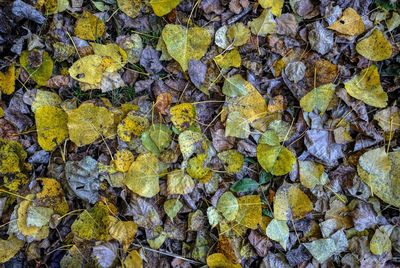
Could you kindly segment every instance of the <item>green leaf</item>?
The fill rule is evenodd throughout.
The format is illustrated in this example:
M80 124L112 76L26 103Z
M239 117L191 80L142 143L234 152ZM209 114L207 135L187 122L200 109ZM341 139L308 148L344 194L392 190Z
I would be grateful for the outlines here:
M249 82L244 79L240 74L237 74L232 76L225 79L222 91L224 95L231 97L243 96L248 94L247 87Z
M252 33L256 35L265 37L268 34L275 33L276 23L271 12L271 10L267 9L262 12L262 13L259 17L250 21L248 25L249 25Z
M266 235L271 239L280 243L281 246L286 250L287 245L289 237L289 229L285 221L273 219L269 224L267 227L266 231Z
M164 210L170 219L173 220L173 218L175 218L178 213L183 206L182 201L181 203L178 199L174 198L175 199L169 199L164 202Z
M146 149L155 154L158 155L164 150L168 148L171 142L172 138L171 139L172 132L168 126L167 125L159 124L154 124L146 131L142 134L141 139L143 145Z
M323 85L313 89L304 96L300 101L300 105L305 112L311 112L315 109L319 111L320 115L321 114L325 113L326 109L327 109L329 104L333 97L335 90L335 85L331 83L329 84Z
M330 238L325 238L327 239L319 239L314 241L310 243L305 243L303 244L311 254L319 263L323 263L327 260L333 255L335 254L337 248L334 240Z
M230 190L233 192L249 192L254 191L258 189L259 185L256 181L250 178L244 178L236 182L231 186Z

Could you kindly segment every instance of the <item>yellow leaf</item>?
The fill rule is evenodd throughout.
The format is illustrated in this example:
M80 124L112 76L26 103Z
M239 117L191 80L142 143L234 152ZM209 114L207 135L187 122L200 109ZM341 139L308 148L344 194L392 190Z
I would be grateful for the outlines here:
M227 221L231 221L235 220L238 214L239 210L239 204L237 199L232 193L228 191L223 194L219 199L216 207L218 211L222 214Z
M77 21L75 27L75 35L82 39L87 40L94 41L98 38L102 37L105 31L105 26L102 20L101 20L96 16L87 11L84 11L82 15Z
M111 237L118 241L122 244L124 251L128 249L130 245L133 241L135 236L138 229L138 225L132 221L125 221L117 220L117 222L111 225L109 229L109 233Z
M247 138L250 134L250 125L247 119L243 117L241 113L238 111L234 111L229 113L226 121L225 136L235 137L240 138Z
M310 161L299 161L299 170L300 180L301 184L310 189L312 189L317 185L323 185L329 181L327 174L324 171L324 166L321 164Z
M225 169L228 173L236 173L240 171L243 165L244 161L244 157L242 154L235 150L229 150L218 153L218 158L224 163Z
M20 143L16 142L17 141L8 140L0 138L0 175L4 175L10 173L18 173L24 170L24 164L27 154Z
M254 230L259 226L257 225L262 223L262 213L261 200L259 195L247 195L238 198L239 208L239 212L237 215L236 219L235 219L237 223L243 226Z
M187 130L181 133L180 132L178 139L180 150L182 154L184 159L188 159L195 153L204 153L207 149L208 146L202 133L190 131L191 130Z
M280 187L276 193L273 206L274 210L274 215L275 219L285 221L290 219L294 220L304 218L307 214L313 210L313 204L307 195L302 191L300 189L297 184L289 184L285 183Z
M183 71L186 71L188 68L188 64L191 59L200 60L206 53L211 42L211 35L207 30L197 26L192 28L187 29L183 26L179 25L167 24L164 28L162 32L162 37L164 41L168 51L171 57L175 59L181 66Z
M145 130L149 127L149 122L147 118L136 115L135 114L134 112L131 112L118 124L117 131L119 137L122 141L129 142L135 137L140 137Z
M0 92L1 92L7 95L11 95L15 90L15 67L13 63L7 70L5 73L0 72Z
M263 168L264 169L274 175L279 176L284 175L290 172L293 168L294 162L295 164L296 158L292 152L283 146L279 145L272 146L267 144L258 144L257 149L257 157L258 161Z
M242 23L240 22L236 23L228 28L226 35L228 38L231 44L236 47L241 46L247 43L251 36L250 30Z
M175 170L171 172L170 172L167 177L167 190L168 194L187 194L192 192L194 188L195 184L192 178L181 170Z
M241 66L241 57L239 52L237 49L233 49L233 50L226 52L227 53L217 55L214 59L215 62L220 68L225 69L232 67L236 67L237 68Z
M59 95L50 91L42 90L37 90L34 100L31 107L32 111L35 113L38 108L45 106L51 106L60 107L62 101Z
M160 191L159 182L159 177L158 173L159 169L159 162L157 158L152 154L143 154L138 156L136 160L131 165L125 179L125 185L132 191L137 194L141 196L150 198L156 195Z
M103 107L98 107L91 103L82 103L78 108L68 111L68 127L70 139L73 142L78 146L86 145L92 143L102 136L109 139L108 134L114 126L114 118L112 113Z
M138 250L132 250L125 259L123 264L124 266L124 268L141 268L143 267L143 263L142 258Z
M209 268L241 268L241 265L239 264L235 264L229 261L223 254L219 253L215 253L210 255L207 257L207 264Z
M127 53L121 47L116 44L110 44L104 45L96 43L90 43L92 47L95 54L100 56L103 57L103 67L105 72L115 72L122 68L127 62L127 57L128 59Z
M24 244L24 241L18 239L12 235L10 235L7 240L1 239L0 240L0 263L4 263L8 261L17 254Z
M382 32L375 28L372 33L367 37L359 41L356 45L356 51L361 55L370 60L375 61L380 61L391 58L392 52L392 47L390 43L386 38Z
M359 35L365 31L365 26L361 17L357 12L357 11L352 8L348 8L343 11L343 12L342 16L335 22L330 26L328 28L336 31L342 34L353 36Z
M330 102L331 101L335 91L335 85L333 84L327 84L313 89L309 92L303 97L302 97L300 101L300 105L305 112L311 112L315 109L319 111L321 115L322 114L325 113L326 109L327 109Z
M133 156L132 152L126 149L123 149L116 152L115 158L112 163L116 170L120 172L126 172L130 169L129 168L134 160L134 156Z
M174 125L179 131L183 131L187 129L195 123L196 117L196 111L195 106L190 103L183 103L174 106L170 109L171 119L171 120Z
M202 179L210 174L210 168L206 166L208 161L207 156L207 154L201 153L202 154L197 154L196 156L189 159L187 164L186 171L191 177L198 180L202 180Z
M150 4L152 7L154 12L157 16L161 17L169 13L175 8L176 8L181 1L182 0L151 0L150 3Z
M140 13L140 11L142 7L142 1L140 0L117 0L118 6L120 10L130 17L133 18L137 17Z
M283 6L284 4L284 0L260 0L258 1L261 6L266 9L271 8L271 10L272 14L278 17L281 15Z
M262 13L259 17L254 19L247 24L251 27L250 28L252 33L259 36L267 36L267 34L275 33L276 23L273 17L271 10L267 9L262 12Z
M88 56L81 58L73 63L73 64L69 69L69 73L72 78L80 82L91 84L97 84L101 82L104 70L103 56L95 55L88 55Z
M35 201L38 205L53 208L54 212L60 215L63 215L69 211L69 206L65 198L63 189L60 183L56 179L50 178L38 178L37 181L40 182L41 188L40 192L36 193L36 197Z
M19 60L21 65L29 74L31 79L35 81L39 86L45 86L47 82L50 78L52 74L53 70L53 61L49 55L46 51L40 51L36 49L30 51L24 51L22 52Z
M32 225L28 225L27 220L28 222L28 210L31 205L32 205L32 201L26 200L24 200L20 202L20 203L17 210L17 223L18 229L24 236L33 238L35 240L41 240L47 237L49 233L49 229L48 225L42 226L44 227L39 227ZM31 199L35 196L31 194L31 195L26 196L27 199Z
M356 75L351 79L345 83L345 88L348 94L353 97L362 101L367 104L375 107L382 108L387 106L388 96L381 86L379 73L376 65L374 65L362 70L360 74Z
M53 106L42 106L35 111L35 118L38 137L38 143L44 150L48 151L52 151L68 137L67 114L60 108Z
M392 243L390 237L391 230L385 230L385 227L391 227L387 226L382 226L384 227L380 227L384 230L380 230L380 228L376 229L376 230L373 236L370 241L370 246L369 246L372 253L376 255L380 255L384 253L390 253L392 250Z

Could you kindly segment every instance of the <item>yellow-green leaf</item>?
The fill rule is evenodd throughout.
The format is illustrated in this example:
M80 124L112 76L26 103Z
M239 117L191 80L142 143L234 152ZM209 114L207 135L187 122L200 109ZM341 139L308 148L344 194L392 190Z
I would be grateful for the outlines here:
M226 34L229 40L230 44L231 44L235 47L241 46L247 43L251 36L250 30L242 23L240 22L234 24L228 28L228 30Z
M261 224L262 220L262 213L261 200L259 195L247 195L238 198L239 208L239 212L235 220L239 225L255 230L258 226L258 224Z
M80 18L77 21L75 27L75 35L82 39L87 40L94 41L98 38L102 37L105 32L105 26L103 21L101 20L96 16L87 11L84 11Z
M284 4L284 0L260 0L258 1L261 6L266 9L270 8L273 15L278 16L278 17L281 15L283 6Z
M206 53L211 42L211 35L207 30L197 26L192 28L187 29L186 27L179 25L167 24L164 28L162 32L162 37L166 45L169 54L173 58L181 65L183 71L186 71L188 68L188 64L191 59L198 60L202 58Z
M241 57L239 52L237 49L233 49L233 50L226 52L227 53L217 55L214 59L215 62L220 68L225 69L232 67L236 67L237 68L241 66Z
M122 245L125 252L128 249L130 245L133 241L135 236L138 229L138 225L132 221L125 221L117 220L116 218L116 222L110 224L109 233L113 239L119 241Z
M331 101L335 91L335 85L331 83L329 84L323 85L313 89L309 92L303 97L302 97L300 101L300 105L305 112L311 112L315 109L318 110L320 114L321 114L325 113L326 109L327 109L330 102Z
M280 244L286 251L287 244L289 240L289 229L285 221L273 219L272 220L268 225L266 231L266 235L271 239L280 243Z
M310 161L299 161L299 170L300 180L301 184L310 189L312 189L317 185L323 185L327 183L329 179L327 175L324 171L324 166L321 164Z
M392 52L392 47L390 43L386 38L382 32L375 28L372 33L367 37L359 41L356 45L356 51L361 55L370 60L375 61L380 61L391 58Z
M4 263L6 262L16 255L23 246L25 241L17 239L14 235L10 235L7 240L1 239L0 240L0 263Z
M265 37L267 35L275 32L276 24L276 23L273 17L271 10L267 9L262 12L262 13L259 17L254 19L247 24L251 27L250 28L252 33L259 36L263 36Z
M47 52L35 49L31 51L24 51L22 52L19 60L22 67L27 71L30 76L30 78L34 80L39 86L45 86L47 82L50 78L52 74L53 70L53 65L54 67L53 61Z
M367 104L375 107L382 108L387 106L388 96L386 92L383 89L381 85L379 73L376 65L374 65L362 70L360 74L356 75L351 79L345 83L345 88L348 94L353 97L362 101Z
M240 171L243 165L244 161L244 157L242 154L235 150L229 150L218 153L218 157L224 164L225 170L229 173L236 173Z
M181 103L183 104L178 104L172 107L171 106L170 112L171 116L171 120L174 125L178 130L182 131L186 130L195 123L196 117L196 111L195 106L190 103Z
M169 13L175 8L176 8L181 1L182 0L151 0L150 3L150 4L152 7L154 12L157 16L161 17Z
M257 147L257 157L258 161L263 168L263 169L272 174L278 176L284 175L290 172L293 168L296 158L291 151L284 147L280 145L275 146L271 146L267 144L259 144Z
M139 0L117 0L118 5L119 9L127 15L132 18L136 18L140 13L140 9L141 11L143 1Z
M15 66L13 63L7 70L5 73L0 72L0 92L1 92L7 95L11 95L15 90Z
M225 192L219 199L217 203L217 209L224 217L227 221L234 221L237 216L239 209L239 204L237 198L230 192Z
M192 178L181 170L175 170L171 172L170 172L167 177L167 190L168 194L187 194L192 192L194 188L195 184Z

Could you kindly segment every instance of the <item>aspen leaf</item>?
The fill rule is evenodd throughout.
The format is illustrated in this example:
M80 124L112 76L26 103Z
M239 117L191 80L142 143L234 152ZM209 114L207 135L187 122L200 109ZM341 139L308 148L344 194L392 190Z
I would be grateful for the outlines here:
M182 103L171 107L170 112L171 116L171 120L174 125L178 130L182 131L186 130L195 123L196 117L196 111L195 106L189 103Z
M235 220L239 210L239 206L237 198L230 192L225 192L219 199L217 203L217 209L220 214L228 221L232 221Z
M170 129L167 125L159 124L155 124L151 126L150 127L150 128L142 134L141 139L143 145L146 149L155 154L158 155L163 151L168 148L172 140L171 135L172 135L172 131Z
M136 113L133 112L129 112L126 117L118 124L117 131L119 137L122 141L129 142L134 138L136 137L140 137L145 130L149 127L149 122L147 118L140 116L134 114Z
M326 238L324 239L320 239L313 241L309 243L305 243L303 244L311 254L318 262L322 264L323 263L331 257L336 252L337 248L335 242L332 238Z
M135 161L131 165L125 179L125 185L133 192L141 196L150 198L156 195L160 191L159 182L159 162L156 156L150 154L145 154L139 155Z
M259 195L247 195L238 198L239 208L239 212L235 220L237 223L243 226L255 230L258 226L258 224L261 224L262 220L262 213L261 200Z
M272 174L278 176L284 175L288 173L293 169L293 165L296 160L296 158L291 151L284 147L280 145L276 146L271 146L267 144L259 144L257 147L257 157L258 161L263 168L263 169Z
M358 174L361 178L370 188L372 193L387 203L400 208L400 173L397 168L400 164L400 152L391 152L387 154L384 147L380 147L369 151L363 154L359 159L357 168Z
M198 180L202 180L205 177L210 174L210 169L207 165L208 159L207 154L203 153L201 153L189 159L187 164L186 171L191 177Z
M77 146L81 146L86 145L92 143L102 136L107 139L109 130L114 127L114 119L112 113L103 107L98 107L91 103L82 103L78 108L68 111L68 124L69 136L72 142L74 142Z
M141 256L138 250L132 250L126 257L123 264L125 268L142 268L143 266L143 261Z
M1 92L7 95L11 95L15 90L15 78L16 80L15 73L15 66L13 63L6 71L5 73L1 72L0 73L0 92Z
M175 218L178 213L183 206L182 202L175 198L173 199L169 199L165 201L163 206L165 212L172 221L174 217Z
M87 40L94 41L98 38L102 37L105 32L105 26L102 20L101 20L96 16L87 11L84 11L80 18L77 21L75 27L75 35L82 39Z
M120 172L127 172L129 169L134 160L134 156L133 156L132 152L126 149L121 149L123 150L118 150L116 153L115 158L112 162L113 165L115 169L116 170Z
M130 245L133 241L135 236L138 229L138 225L132 221L126 221L116 220L116 222L110 224L109 233L111 237L118 241L122 244L124 251L128 249Z
M10 235L7 240L1 239L0 240L0 263L4 263L6 262L16 255L23 246L25 241L17 239L14 235Z
M367 37L359 41L356 45L356 51L361 55L370 60L375 61L380 61L391 58L392 52L392 47L390 43L386 38L382 32L375 28L372 33Z
M325 113L326 109L327 109L329 104L333 97L335 90L335 85L333 84L326 84L313 89L309 92L303 97L302 97L300 101L300 105L305 112L311 112L315 109L319 111L320 115L321 114Z
M313 204L307 195L301 190L297 184L292 185L285 183L280 187L276 193L273 206L275 219L280 220L296 219L300 219L306 216L313 208Z
M243 178L233 184L230 188L231 191L234 192L249 192L257 190L257 189L260 185L259 183L254 180L250 178Z
M151 0L150 3L150 4L152 7L154 12L157 16L161 17L169 13L175 8L178 6L181 1L182 0Z
M342 34L353 36L359 35L365 31L365 26L363 21L361 17L357 12L357 11L352 8L348 8L343 11L343 12L341 17L335 22L330 26L327 28L333 30Z
M374 121L375 119L378 123L378 124L384 131L389 132L397 130L400 128L400 114L399 110L396 106L392 106L385 109L376 112L374 116Z
M95 43L90 43L92 47L95 54L96 55L101 56L103 59L103 70L106 72L115 72L122 68L127 62L127 57L128 59L127 53L121 47L116 44L106 44L106 45Z
M8 173L17 173L23 171L25 159L26 159L27 155L21 144L15 141L9 140L4 139L0 138L0 174L4 175Z
M299 168L300 180L301 184L310 189L312 189L317 185L323 185L327 183L329 179L328 180L328 176L324 171L324 166L321 164L310 161L299 161Z
M68 137L68 133L67 120L68 118L66 113L60 108L52 106L42 106L35 111L35 118L38 137L38 143L44 150L48 151L52 151Z
M369 246L372 253L376 255L380 255L384 253L390 253L392 250L392 243L390 237L391 230L384 230L389 228L384 228L384 227L388 227L391 229L393 229L388 226L384 226L380 228L376 229L374 234L370 242L370 246Z
M73 64L69 69L69 73L72 78L80 82L91 84L96 84L100 83L103 75L104 70L104 66L103 57L96 55L88 55L88 56L81 58L73 63Z
M52 74L53 70L53 65L54 67L53 61L49 55L46 51L40 51L36 49L30 51L24 51L22 52L19 60L21 65L29 74L31 79L35 81L39 86L45 86L47 82L50 78Z
M177 61L181 66L183 71L188 71L188 64L191 59L200 60L206 53L211 42L211 37L210 33L206 30L202 28L197 26L187 29L186 27L179 25L167 24L164 28L162 32L162 37L164 41L168 51L169 55Z
M374 65L362 70L360 74L356 75L351 79L345 83L345 88L348 94L353 97L362 101L367 104L375 107L382 108L387 106L388 97L386 92L383 89L381 85L379 73L376 65Z
M175 170L171 172L170 172L167 177L167 190L168 194L187 194L192 192L194 188L195 184L192 178L181 170Z
M267 9L262 12L262 13L259 17L254 19L248 23L252 33L256 35L265 37L269 34L274 33L276 30L276 23L273 17L271 10Z
M215 62L220 68L225 69L232 67L236 67L237 68L241 66L241 57L239 51L236 49L235 49L222 54L217 55L214 59Z
M289 240L289 229L285 221L273 219L272 220L268 225L266 231L266 235L271 239L280 243L280 244L286 251L287 244Z
M239 264L235 264L229 261L227 257L224 255L220 253L216 253L209 255L207 258L207 264L209 268L241 268L241 265Z
M35 113L38 108L45 106L51 106L60 107L62 101L59 95L50 91L42 90L37 90L34 100L31 107L32 111Z
M140 0L117 0L117 2L119 9L127 15L132 18L136 18L140 13L140 9L142 8L142 1Z
M223 94L229 97L234 97L243 96L247 94L248 94L247 85L248 82L239 74L236 74L236 75L226 78L222 89Z
M258 1L261 6L266 9L270 8L272 14L278 17L281 15L283 6L284 4L284 0L260 0Z
M228 173L235 173L240 171L243 165L244 161L244 156L237 151L235 150L229 150L218 153L218 158L224 163L225 169Z
M195 153L201 153L205 151L206 151L207 147L203 134L198 132L195 132L188 130L185 131L179 134L178 140L181 152L184 158L184 159L188 159Z
M247 43L251 36L250 30L242 23L241 22L237 23L236 23L228 28L226 35L228 37L229 41L232 45L236 47L241 46Z
M22 235L32 238L34 240L41 240L47 237L49 233L49 229L48 225L44 225L39 224L40 219L37 220L38 221L38 225L42 225L39 227L32 224L32 221L36 221L32 218L32 213L28 212L30 208L32 205L32 201L26 200L24 200L20 202L20 203L17 210L17 222L18 230L20 231ZM29 195L28 194L27 199L29 199L33 198L33 195ZM28 220L30 224L28 226Z
M229 112L228 117L226 123L225 136L229 137L228 136L240 138L246 138L249 136L250 132L250 126L248 121L242 115L239 111L235 111L230 113Z

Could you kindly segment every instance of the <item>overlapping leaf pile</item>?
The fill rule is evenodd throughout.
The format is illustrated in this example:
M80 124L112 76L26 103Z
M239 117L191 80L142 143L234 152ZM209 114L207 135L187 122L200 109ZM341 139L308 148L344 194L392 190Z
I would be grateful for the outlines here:
M231 0L205 0L193 1L167 0L25 1L0 1L0 263L21 267L45 266L56 267L232 267L394 267L399 265L400 253L400 134L400 115L398 104L400 73L400 19L398 4L390 1Z

